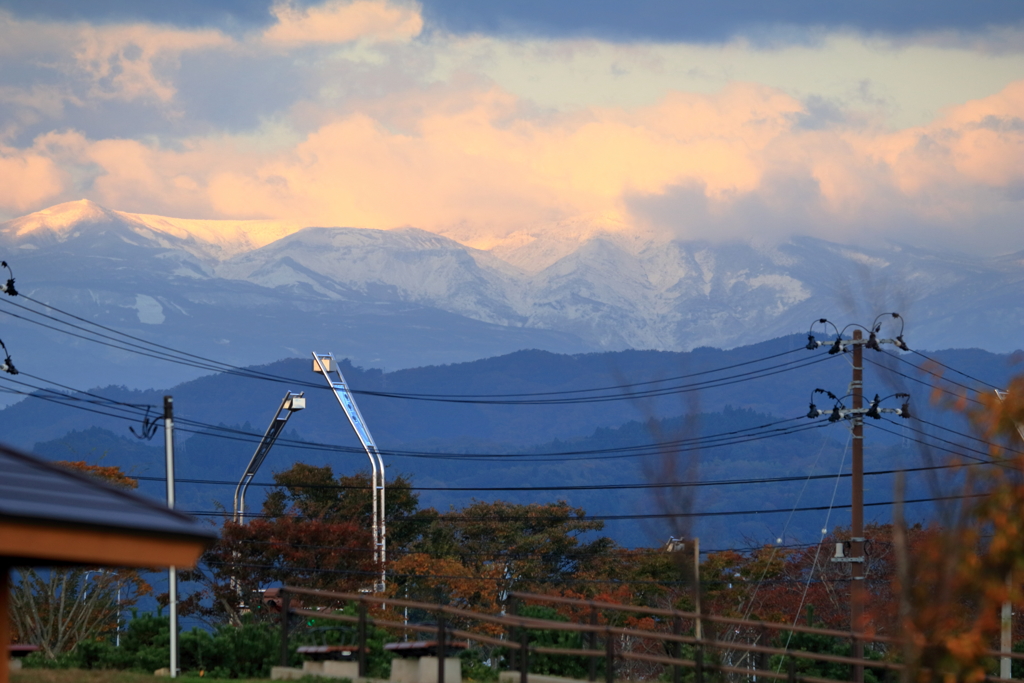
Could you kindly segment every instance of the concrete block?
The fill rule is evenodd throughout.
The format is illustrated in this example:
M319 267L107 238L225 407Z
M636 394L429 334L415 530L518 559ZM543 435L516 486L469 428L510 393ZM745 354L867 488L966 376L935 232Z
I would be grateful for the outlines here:
M11 658L9 662L9 671L17 671L22 669L22 663L21 659Z
M359 679L358 662L352 661L343 661L327 660L322 662L322 676L330 678L347 678L353 681Z
M438 683L438 657L425 656L418 659L418 674L417 683ZM461 683L462 679L461 674L461 660L458 658L447 657L445 660L445 670L443 683Z
M391 669L389 679L390 683L419 683L419 663L418 659L393 658L391 662Z
M271 680L300 680L309 674L299 668L275 666L271 670Z
M308 660L303 662L302 667L302 671L307 674L314 675L319 675L323 673L324 669L324 661L319 661Z
M576 679L547 675L528 673L528 679L529 683L583 683ZM503 671L499 673L499 683L519 683L520 679L520 672L516 671Z

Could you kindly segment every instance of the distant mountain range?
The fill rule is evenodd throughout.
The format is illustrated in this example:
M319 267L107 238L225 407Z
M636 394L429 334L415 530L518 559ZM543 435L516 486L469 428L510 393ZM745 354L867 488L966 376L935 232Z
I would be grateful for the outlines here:
M835 474L848 465L849 426L804 418L815 387L843 393L850 379L849 357L804 349L805 337L794 335L726 351L705 348L689 352L627 351L572 355L527 351L466 363L383 372L341 366L355 391L397 394L415 398L358 394L357 400L387 464L390 481L399 473L410 475L425 504L447 509L476 499L545 502L564 499L598 515L646 515L674 511L692 495L698 512L753 510L759 514L718 516L709 513L699 525L711 548L779 537L788 518L772 511L829 504L836 489ZM230 507L234 487L287 389L306 391L307 408L294 416L255 480L260 484L296 462L332 466L337 474L367 471L367 460L335 400L307 359L290 359L250 369L281 381L218 373L170 387L137 392L110 385L55 401L32 398L0 410L3 441L50 458L116 465L141 478L141 491L162 500L164 465L162 437L140 441L127 428L139 430L142 413L121 408L148 404L158 411L164 394L174 395L177 423L178 500L183 509L217 514L218 506ZM865 373L867 395L909 391L915 421L867 420L865 465L869 472L945 461L949 444L964 439L929 423L964 432L962 421L929 402L931 377L914 368L925 360L911 353L895 358L869 350ZM1004 355L972 350L929 353L939 362L998 387L1022 367ZM661 541L671 531L658 519L610 521L609 532L628 545ZM798 514L786 538L814 541L823 523L846 524L847 512ZM675 489L642 488L645 484L697 480L705 482L793 476L793 481ZM866 498L871 503L893 500L892 476L868 476ZM907 499L932 495L930 472L908 474ZM699 448L664 445L700 434L705 439ZM418 400L430 394L460 395L468 400L455 402ZM518 395L521 400L558 398L551 404L509 404ZM848 503L849 484L842 481L835 504ZM505 401L473 403L472 396L505 395ZM984 390L984 386L959 374L949 379ZM248 498L257 507L266 489L257 486ZM932 440L936 449L926 454L917 447L920 440ZM869 520L889 513L884 507L872 507ZM918 505L909 514L926 516L932 508ZM833 405L819 394L816 403L825 410ZM887 357L896 372L884 371ZM518 454L507 459L490 454ZM678 418L689 410L694 419Z
M916 348L980 348L1004 352L1024 346L1024 254L989 259L971 258L894 245L848 246L799 237L775 245L727 244L644 239L598 230L536 236L486 252L444 237L413 228L385 231L350 228L307 227L268 221L201 221L117 212L84 200L60 205L0 225L0 256L12 265L20 291L82 317L172 347L242 365L329 350L364 367L402 368L470 360L531 348L567 353L626 349L685 350L703 346L729 348L805 330L817 318L867 323L880 311L899 310L907 321L906 339ZM0 309L35 321L3 316L2 337L19 367L49 368L75 385L119 383L140 388L171 384L201 373L94 344L37 325L54 323L9 307L5 296Z

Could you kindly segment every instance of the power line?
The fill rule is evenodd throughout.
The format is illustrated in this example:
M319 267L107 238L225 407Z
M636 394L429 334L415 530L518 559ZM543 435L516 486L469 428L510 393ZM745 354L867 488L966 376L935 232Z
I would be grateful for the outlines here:
M661 383L716 373L778 358L800 350L792 349L777 354L672 378L586 389L518 394L468 394L462 395L422 394L365 390L352 390L357 394L397 399L453 403L496 405L539 405L570 404L627 400L662 396L730 385L751 379L757 379L813 364L821 360L808 362L802 359L721 378L691 384L610 395L578 398L524 398L630 389L634 387ZM27 322L92 342L152 358L232 375L318 389L326 389L325 385L235 366L178 350L125 333L67 312L46 303L24 296L28 300L73 319L132 340L127 342L60 319L14 302L7 302L23 310L100 338L96 339L54 327L9 311L0 311ZM133 342L140 342L156 348L149 348ZM105 342L100 339L106 339L116 343Z
M559 486L501 486L449 487L409 486L407 490L416 491L460 492L515 492L613 490L632 490L666 488L688 488L785 483L809 480L830 480L837 477L848 478L852 475L848 472L835 475L827 474L804 476L792 476L757 478L711 480L682 482L662 482L626 484L567 485ZM321 490L365 490L367 486L361 486L334 484L282 484L267 482L253 482L251 486L274 488L289 488ZM876 476L893 475L900 472L911 473L956 468L958 465L933 465L907 468L869 471L864 472L864 476ZM176 478L176 482L203 485L235 486L238 482L223 480L189 479ZM164 481L164 477L133 476L132 478L142 481ZM988 462L979 464L996 464Z
M863 359L877 367L883 368L886 371L904 378L908 380L928 387L954 397L959 398L963 398L974 403L981 405L981 402L968 396L963 396L943 387L931 384L923 380L911 376L877 362L866 356ZM959 385L971 391L975 391L972 388ZM890 357L899 357L887 354ZM919 370L916 366L911 365Z
M465 454L386 450L381 453L393 457L490 461L497 460L515 460L521 462L549 461L553 459L567 461L582 459L615 459L655 455L670 449L689 450L695 448L714 448L746 443L808 431L822 427L827 423L815 423L792 427L777 427L803 418L790 418L759 426L672 442L603 449L586 449L548 453L493 454ZM121 412L111 413L66 402L79 400L89 403L95 403L19 381L0 378L24 386L47 392L53 395L42 395L16 391L12 392L115 418L134 421L143 416L139 407L114 401L107 407ZM256 444L262 437L258 434L242 430L209 424L182 418L178 420L180 430L188 433ZM298 449L352 453L360 452L356 448L281 438L278 443ZM136 411L127 414L127 408Z
M911 352L922 357L929 361L958 374L988 387L992 389L999 389L1001 388L952 367L928 356L918 351L911 349Z
M810 506L764 510L736 510L677 513L653 513L618 515L590 515L557 517L521 516L479 516L445 517L449 521L475 522L556 521L574 522L589 521L620 521L650 519L690 518L785 514L792 512L808 512L825 511L831 509L851 509L852 505L834 505ZM971 494L908 499L901 501L881 501L870 503L864 503L864 507L892 506L899 502L903 504L916 504L973 498L982 494ZM226 511L192 510L183 512L196 516L226 516ZM436 520L409 517L399 520L404 523L429 523ZM254 514L246 517L264 519L275 519L272 515ZM301 515L294 515L300 519L318 519Z

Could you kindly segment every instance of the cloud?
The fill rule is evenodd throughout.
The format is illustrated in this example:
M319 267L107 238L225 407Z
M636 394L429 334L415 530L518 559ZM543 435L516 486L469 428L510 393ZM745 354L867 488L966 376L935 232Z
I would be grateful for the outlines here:
M121 24L95 25L83 22L45 22L18 19L6 12L0 11L0 56L5 62L4 83L0 83L4 105L18 104L23 112L52 116L63 113L65 105L84 106L109 100L128 101L146 99L169 103L175 95L174 75L181 55L190 52L229 47L234 41L218 31L208 29L186 30L146 24Z
M1006 251L1007 239L1022 248L1017 222L1024 179L1024 84L1021 80L993 96L955 106L927 126L889 131L856 121L809 129L804 123L809 109L790 95L755 84L735 84L714 94L671 93L654 106L631 109L595 108L564 114L534 112L498 88L418 93L406 108L392 97L388 107L418 112L398 128L384 114L352 113L329 119L295 142L283 135L270 147L252 144L265 136L199 136L171 146L132 140L91 140L73 133L43 137L14 161L45 176L44 190L0 199L6 209L22 209L59 191L73 192L76 187L101 204L123 210L193 217L280 218L309 224L388 228L412 225L486 246L530 226L544 226L586 215L602 215L623 230L646 230L681 238L734 239L811 234L842 241L867 235L908 237ZM54 171L70 167L89 181L69 189Z
M968 3L945 0L905 0L895 3L884 0L863 0L857 3L808 2L804 0L784 0L768 3L751 0L719 0L715 2L680 2L672 0L633 0L626 11L617 0L563 0L559 2L545 2L538 0L491 0L487 2L468 2L464 0L425 0L424 11L429 22L453 32L498 35L560 37L596 37L612 41L719 42L742 36L769 40L800 32L793 29L857 30L865 33L896 36L932 31L976 32L992 26L1019 25L1024 21L1024 5L1002 0L978 0Z
M419 35L423 28L423 20L417 5L399 4L385 0L329 0L323 4L309 7L302 7L291 1L280 2L270 9L278 22L264 32L263 39L269 43L291 46L314 43L345 43L358 40L382 42L404 41Z
M92 85L89 93L92 97L129 100L150 97L166 102L174 96L175 89L171 79L162 75L161 71L169 69L184 52L227 46L232 40L218 31L169 29L143 24L105 26L73 25L68 27L76 66L88 76Z
M4 179L0 186L0 207L19 212L26 212L56 200L66 188L68 181L67 173L62 169L53 155L48 153L40 143L31 149L21 150L0 146L0 178Z

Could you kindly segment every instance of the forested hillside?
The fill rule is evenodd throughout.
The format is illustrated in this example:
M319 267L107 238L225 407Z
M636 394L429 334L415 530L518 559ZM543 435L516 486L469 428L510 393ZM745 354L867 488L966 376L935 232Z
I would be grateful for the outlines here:
M732 350L698 349L687 354L636 351L568 356L530 350L475 362L391 372L343 366L392 476L409 475L423 505L446 509L478 499L536 503L563 499L609 521L607 531L625 545L648 544L677 531L664 516L676 513L703 514L697 532L723 547L781 537L814 541L828 515L830 524L846 520L844 511L805 511L789 515L790 509L848 504L848 482L829 476L849 467L846 426L804 419L813 389L824 388L842 397L850 380L847 357L803 349L807 338L794 336ZM369 469L341 411L306 359L290 359L252 370L284 379L276 382L218 373L163 391L133 392L109 386L90 393L133 406L151 405L153 418L165 392L174 395L178 417L177 471L180 507L213 516L230 507L234 487L286 389L307 391L308 409L296 414L256 480L259 485L296 462L331 465L341 474ZM55 402L31 398L0 412L8 440L51 458L118 465L142 480L141 490L162 498L163 443L138 440L127 428L141 425L96 398L80 395ZM915 354L894 357L867 351L866 394L909 391L917 420L899 424L869 421L867 471L920 466L944 458L941 449L923 457L919 443L929 434L950 438L931 424L962 429L954 419L929 403L932 377L915 368L926 361ZM927 355L980 381L1001 385L1014 370L1008 357L976 350L938 352ZM868 476L867 502L892 500L891 475ZM927 496L929 485L923 475L910 475L908 496ZM931 365L958 383L979 384L938 365ZM262 488L257 484L249 493L250 509L262 502ZM769 477L789 480L747 485L742 480ZM651 484L696 482L699 486L660 488ZM832 402L817 394L818 407L831 408ZM756 510L763 514L720 514Z

